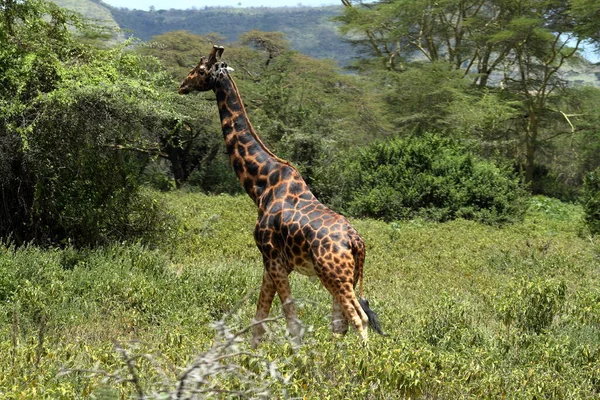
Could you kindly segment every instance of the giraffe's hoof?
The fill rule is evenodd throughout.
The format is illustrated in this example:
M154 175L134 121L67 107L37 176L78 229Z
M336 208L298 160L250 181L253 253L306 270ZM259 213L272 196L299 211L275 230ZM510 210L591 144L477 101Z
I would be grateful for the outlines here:
M368 342L368 331L366 327L358 332L362 340L365 344Z
M293 336L295 337L291 337L290 341L292 345L293 348L297 348L301 346L302 345L302 341L301 336Z

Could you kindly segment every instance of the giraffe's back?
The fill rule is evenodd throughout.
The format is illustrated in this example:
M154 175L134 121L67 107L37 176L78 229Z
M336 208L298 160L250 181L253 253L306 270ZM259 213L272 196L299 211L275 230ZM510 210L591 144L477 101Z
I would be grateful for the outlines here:
M362 250L362 240L346 219L319 202L300 178L296 178L283 185L273 188L271 193L265 193L270 202L265 204L259 216L255 231L255 238L257 245L266 259L278 259L285 264L288 271L294 270L306 276L317 276L322 279L335 279L331 271L324 271L325 265L336 265L339 273L344 265L350 264L353 273L355 243L358 239Z

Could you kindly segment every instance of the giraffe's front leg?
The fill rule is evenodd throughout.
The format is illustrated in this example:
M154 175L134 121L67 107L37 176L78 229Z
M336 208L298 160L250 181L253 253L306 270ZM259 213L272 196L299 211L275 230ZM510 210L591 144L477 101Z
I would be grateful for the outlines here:
M271 278L265 268L263 275L263 279L257 305L257 310L253 321L252 334L252 348L256 348L260 342L265 332L265 328L264 324L259 322L267 318L269 314L272 302L276 292L275 286Z
M282 262L278 260L269 260L266 264L266 269L270 276L281 301L286 319L288 332L295 344L300 344L302 332L302 327L297 315L294 299L291 294L289 279L289 273Z
M294 302L289 285L288 273L281 262L270 260L265 262L265 270L263 274L263 281L258 302L257 311L254 320L252 346L254 349L259 344L265 332L264 324L257 323L267 318L269 314L270 309L275 293L279 295L283 308L286 319L288 332L293 339L294 343L299 344L302 332L302 327L297 315Z

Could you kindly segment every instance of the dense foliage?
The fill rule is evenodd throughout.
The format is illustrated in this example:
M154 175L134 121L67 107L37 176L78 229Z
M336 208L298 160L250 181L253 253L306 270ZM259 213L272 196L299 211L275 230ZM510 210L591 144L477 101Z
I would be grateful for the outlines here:
M5 17L0 22L0 77L3 90L0 95L0 183L3 206L0 210L0 236L9 238L19 244L30 241L61 243L70 242L77 245L97 244L116 239L132 238L152 227L139 225L134 215L152 204L152 200L141 198L138 192L143 171L150 158L160 152L156 137L168 135L177 121L185 118L168 105L173 95L161 93L159 88L169 82L153 59L145 58L128 51L124 45L110 49L100 49L90 44L96 33L75 15L50 3L34 0L19 2L2 1Z
M525 196L517 177L509 170L480 159L458 143L435 135L428 134L422 137L416 136L375 143L345 155L331 175L332 165L328 168L317 187L335 208L347 211L350 215L378 218L388 221L417 218L439 221L461 218L493 223L517 220L522 216Z
M118 16L121 26L146 39L158 33L141 51L161 58L164 67L179 80L210 43L231 42L236 37L243 46L227 44L227 61L236 68L236 80L247 80L240 87L255 125L273 150L297 164L310 182L315 169L350 142L336 143L338 138L356 137L363 143L392 131L396 134L434 132L471 139L482 157L512 162L532 191L573 201L577 199L585 174L599 164L597 144L597 89L578 85L599 84L593 72L598 68L582 60L579 54L584 38L588 52L600 35L596 16L597 0L573 0L540 4L467 0L456 2L437 2L424 8L421 1L396 0L366 5L357 2L346 2L346 7L304 8L245 8L142 11L112 8L104 4L96 3ZM220 154L210 156L218 147L218 140L206 129L195 127L192 131L180 130L174 141L169 136L165 142L171 146L169 162L177 187L189 182L211 191L233 191L236 183L220 172L226 170L227 160ZM289 48L318 57L330 55L337 61L360 56L354 65L371 87L352 93L360 80L341 79L338 70L326 77L317 70L332 70L306 57L289 57ZM329 17L342 14L337 21L355 48L345 48L323 31L335 31ZM342 118L322 118L330 115L338 98L347 108ZM268 49L276 35L289 41L289 47L276 42L275 53ZM289 100L307 103L309 107L287 107ZM304 69L310 78L299 81L296 76ZM196 162L179 162L196 154ZM205 112L200 122L206 126L208 119ZM301 67L308 62L317 69ZM337 139L322 139L324 133ZM309 46L299 46L298 41L307 42ZM268 68L259 68L266 60ZM203 34L199 36L180 29ZM309 91L301 89L313 84ZM266 50L259 56L256 51Z
M367 57L360 62L362 75L342 75L332 62L316 60L293 51L284 33L252 31L241 34L241 44L228 47L226 60L237 70L234 74L255 127L272 150L296 165L317 195L337 209L353 214L389 219L421 217L443 220L460 217L500 222L519 215L520 190L504 168L482 167L477 155L498 165L513 164L534 191L575 200L587 172L598 166L596 122L600 119L595 103L599 91L593 88L562 88L561 97L549 93L543 106L559 118L547 122L549 142L537 135L534 144L547 150L537 155L533 164L522 163L529 155L521 145L526 101L506 83L499 89L469 82L462 68L452 61L457 52L446 55L433 48L422 48L433 62L407 61L392 68L380 68ZM219 35L199 36L182 30L163 34L130 52L130 48L97 49L91 40L99 34L72 14L43 1L30 1L21 3L6 2L7 16L3 21L3 85L5 92L1 161L4 209L1 234L22 242L34 239L96 243L137 234L128 205L141 204L136 195L139 185L145 182L163 190L186 185L213 193L234 193L241 190L224 154L214 99L211 93L181 98L173 93L177 83ZM469 143L469 156L460 148L442 152L430 176L419 172L414 180L385 180L384 166L370 165L348 149L392 136L435 134ZM348 14L341 20L351 32L368 29L370 11L348 6ZM409 141L384 141L362 152L362 158L373 151L399 156L411 146ZM511 51L502 59L510 59L514 50L508 39L501 44ZM405 163L389 162L410 172L410 156ZM432 41L452 32L428 32ZM480 181L494 181L492 195ZM588 37L593 38L594 23L588 22ZM408 18L405 24L421 24ZM28 40L38 34L43 40ZM368 25L355 27L358 20ZM452 170L446 179L439 176Z
M553 160L566 153L560 138L585 130L586 120L597 113L579 114L577 102L570 102L573 86L568 84L567 75L582 63L579 53L584 43L597 46L600 29L597 0L571 0L543 2L529 1L502 1L471 0L428 2L426 7L421 0L401 0L383 1L370 4L343 0L347 10L337 19L343 23L342 30L350 34L351 40L364 51L363 62L356 65L361 71L378 70L392 76L383 81L393 83L395 74L413 71L413 76L423 70L421 63L444 64L473 87L485 92L491 87L501 89L503 101L512 103L516 112L502 112L502 105L490 116L497 116L495 124L500 128L488 131L480 138L509 155L519 167L523 178L535 193L548 193L541 181L539 171L563 167L553 164ZM453 109L446 106L444 99L452 101L465 93L457 84L444 84L437 90L429 91L430 97L442 97L433 108L424 108L424 114L443 116ZM412 110L402 118L420 118L420 114ZM554 176L561 176L560 172L552 170ZM398 86L398 92L406 88ZM464 111L470 113L468 106Z

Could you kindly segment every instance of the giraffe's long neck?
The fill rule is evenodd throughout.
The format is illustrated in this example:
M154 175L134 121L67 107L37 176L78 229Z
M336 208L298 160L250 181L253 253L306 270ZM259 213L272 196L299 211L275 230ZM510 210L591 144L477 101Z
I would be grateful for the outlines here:
M258 206L260 197L270 184L268 177L271 172L290 163L275 156L263 143L254 130L250 122L236 85L229 75L225 74L219 81L215 89L223 133L229 158L234 170L245 190Z

